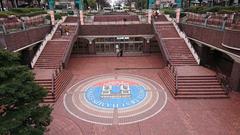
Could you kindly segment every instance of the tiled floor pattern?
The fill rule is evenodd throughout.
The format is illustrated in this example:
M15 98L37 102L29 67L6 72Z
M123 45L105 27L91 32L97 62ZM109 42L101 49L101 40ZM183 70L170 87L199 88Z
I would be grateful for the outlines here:
M136 57L124 57L120 58L114 57L97 57L71 58L68 69L75 75L68 87L70 88L72 85L91 76L113 73L136 74L148 78L155 81L164 87L164 91L166 92L168 97L166 106L157 114L155 116L143 121L132 124L122 125L103 125L86 122L75 117L68 113L64 107L63 102L63 94L57 102L55 103L53 113L53 121L49 128L47 135L121 135L240 135L240 94L236 92L230 92L230 98L224 99L174 99L165 87L157 74L160 68L163 67L162 61L160 55L150 55L152 56ZM120 67L125 69L122 70L115 70ZM133 69L137 67L138 69Z

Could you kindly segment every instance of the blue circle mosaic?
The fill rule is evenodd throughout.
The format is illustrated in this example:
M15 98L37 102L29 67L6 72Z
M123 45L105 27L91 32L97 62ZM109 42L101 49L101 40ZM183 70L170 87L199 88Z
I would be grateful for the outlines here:
M64 106L67 111L72 115L81 120L97 124L110 125L119 125L130 124L138 122L143 121L152 117L158 113L163 109L166 104L167 100L167 96L162 86L154 81L144 77L135 75L118 73L116 74L109 74L96 76L89 78L80 81L74 85L65 93L64 98Z
M115 85L111 86L105 86L107 87L101 86L95 86L88 88L85 92L85 97L87 100L87 101L96 106L104 108L126 108L131 107L143 101L147 94L146 90L143 86L137 85L127 85L123 86L119 85ZM125 86L125 90L124 88Z

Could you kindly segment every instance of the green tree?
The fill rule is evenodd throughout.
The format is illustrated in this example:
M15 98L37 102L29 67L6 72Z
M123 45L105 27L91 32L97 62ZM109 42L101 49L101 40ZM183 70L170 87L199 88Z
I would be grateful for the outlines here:
M92 8L96 7L96 0L87 0L88 6Z
M137 0L136 3L137 3L137 7L140 9L147 9L147 0Z
M20 60L18 54L9 52L5 50L0 50L0 135L42 135L47 127L50 123L51 119L50 115L52 110L49 106L40 106L42 99L48 92L34 82L34 77L31 71L27 67L20 64Z

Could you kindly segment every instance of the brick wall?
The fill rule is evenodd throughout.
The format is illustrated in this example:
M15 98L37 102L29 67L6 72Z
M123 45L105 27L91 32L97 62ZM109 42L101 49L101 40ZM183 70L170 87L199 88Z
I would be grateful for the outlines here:
M80 35L145 35L154 34L152 27L152 25L148 24L136 24L132 25L82 25L80 28L79 36Z
M206 28L198 26L185 24L181 24L181 29L190 37L206 43L216 46L220 46L222 42L223 38L223 33L224 35L223 31L218 30L214 29Z
M240 30L236 31L230 30L225 30L223 39L223 43L228 46L231 47L239 48L240 50Z
M21 48L36 42L42 40L46 35L47 34L51 31L51 26L43 26L41 27L36 28L25 30L27 31L22 31L14 33L7 34L3 37L7 46L7 49L11 51L13 51Z

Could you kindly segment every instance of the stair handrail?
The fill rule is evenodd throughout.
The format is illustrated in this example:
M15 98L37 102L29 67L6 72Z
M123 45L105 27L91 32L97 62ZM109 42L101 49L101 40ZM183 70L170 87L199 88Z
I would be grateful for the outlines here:
M177 70L176 69L174 70L175 74L175 84L176 86L175 85L176 89L176 95L178 92L178 81Z
M46 45L49 40L51 40L57 29L60 24L65 21L66 17L64 16L61 20L56 23L50 33L45 36L44 40L41 44L39 48L31 62L31 67L34 68L34 66L36 63L42 52Z
M155 33L157 36L158 39L159 37L159 41L162 46L164 52L167 60L167 62L171 64L169 61L170 61L170 54L166 48L164 47L166 47L165 44L161 39L162 36L161 35L157 30L156 26L155 25L153 21L153 25Z
M80 25L79 21L77 24L76 32L75 30L73 37L72 35L70 38L70 42L69 42L66 50L63 57L63 63L65 63L67 58L68 58L68 55L71 48L74 43L74 39L77 38L78 32Z
M217 72L217 76L216 74L217 79L220 83L222 87L226 93L228 95L231 89L231 86L230 88L229 82L230 78L229 78L225 75L219 72Z
M172 72L173 76L175 79L175 85L176 93L177 95L178 89L178 80L177 71L175 67L176 66L170 65L170 67L168 66L169 67L171 72Z
M198 55L190 42L185 33L180 30L174 19L171 19L169 16L165 15L166 18L170 21L171 21L179 35L180 35L180 37L184 39L185 42L188 47L194 58L198 64L199 66L200 62L200 59Z
M51 85L52 88L51 89L52 96L54 96L55 90L54 84L55 80L55 77L53 72L52 74L52 78L51 82L52 80Z
M52 91L51 89L53 97L55 93L55 86L54 88L55 83L55 79L56 80L59 73L61 73L61 72L63 69L63 62L61 61L59 61L59 66L55 69L54 70L52 73Z

